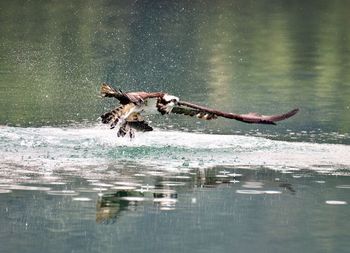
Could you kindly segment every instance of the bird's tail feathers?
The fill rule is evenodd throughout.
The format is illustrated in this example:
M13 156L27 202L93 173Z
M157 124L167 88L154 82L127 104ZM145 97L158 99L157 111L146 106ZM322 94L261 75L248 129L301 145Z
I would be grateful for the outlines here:
M117 90L110 86L109 84L104 83L101 85L100 92L103 97L112 97L119 98L125 95L123 93L121 90Z

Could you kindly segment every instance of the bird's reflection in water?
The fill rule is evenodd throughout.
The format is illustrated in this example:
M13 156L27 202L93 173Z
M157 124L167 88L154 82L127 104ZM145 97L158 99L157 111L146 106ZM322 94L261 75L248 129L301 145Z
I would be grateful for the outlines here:
M177 200L177 194L175 190L167 189L155 188L151 190L120 190L115 192L109 193L100 194L97 202L96 211L96 222L106 224L115 223L117 220L124 212L137 211L137 207L142 204L142 205L146 205L146 203L153 203L155 207L159 208L159 210L174 210Z
M137 197L134 195L140 195L142 194L137 192L131 191L122 190L113 193L109 193L101 194L98 199L96 209L96 223L103 223L107 224L110 223L114 223L117 219L123 212L131 209L135 209L136 201L131 202L124 197L132 197L130 196Z
M283 192L291 194L297 193L292 184L288 182L288 178L281 179L279 173L267 170L261 171L257 170L231 169L214 168L210 169L196 169L186 175L181 174L177 175L160 175L158 174L143 178L138 187L112 189L99 194L99 196L96 207L96 223L109 224L114 223L125 213L136 212L142 210L146 207L164 211L175 209L178 201L178 194L191 191L195 189L220 187L225 185L231 187L236 190L236 193L243 193L248 194L252 192L256 193L258 192L263 194L265 189L265 193L281 193ZM134 180L131 184L136 185L136 179L129 176L129 180ZM258 191L253 189L257 188L262 188ZM147 182L153 182L150 186Z

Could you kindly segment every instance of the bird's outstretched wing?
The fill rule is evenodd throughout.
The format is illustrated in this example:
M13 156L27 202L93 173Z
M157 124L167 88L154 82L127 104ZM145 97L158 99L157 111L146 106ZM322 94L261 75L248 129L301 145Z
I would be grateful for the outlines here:
M300 110L297 108L283 114L269 115L261 115L257 113L240 114L230 113L225 112L218 110L209 108L184 101L179 101L175 107L173 108L171 112L176 114L180 114L192 116L195 116L199 118L208 120L215 119L218 117L222 117L230 119L234 119L243 122L247 123L264 124L268 124L275 125L279 121L287 119L291 117L296 114Z
M161 92L142 92L144 91L136 92L131 92L125 93L120 90L117 90L108 84L104 83L101 86L100 91L102 96L105 97L113 97L119 100L121 104L126 104L130 103L139 104L148 99L149 98L159 98L163 97L165 93Z

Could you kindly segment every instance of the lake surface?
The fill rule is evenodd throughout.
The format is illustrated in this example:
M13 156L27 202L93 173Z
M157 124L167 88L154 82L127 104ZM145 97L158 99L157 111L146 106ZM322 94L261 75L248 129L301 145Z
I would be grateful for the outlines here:
M272 252L348 252L350 247L349 205L350 201L350 49L349 17L350 1L54 1L2 1L0 5L0 252ZM238 113L254 111L265 114L281 113L297 107L301 110L296 116L273 126L251 125L223 119L205 122L177 115L148 117L155 131L147 133L136 133L136 139L117 138L115 132L99 122L99 115L116 105L114 99L103 99L98 95L101 82L108 82L123 90L166 91L188 101Z

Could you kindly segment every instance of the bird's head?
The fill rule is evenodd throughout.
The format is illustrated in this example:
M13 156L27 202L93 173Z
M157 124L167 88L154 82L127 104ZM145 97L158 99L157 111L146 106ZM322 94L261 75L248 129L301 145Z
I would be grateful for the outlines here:
M169 105L175 105L179 102L179 98L175 96L167 94L166 93L163 97L163 99L166 103L167 104L172 103Z
M163 97L162 97L158 100L157 104L158 112L159 110L162 114L166 114L170 113L174 106L179 102L179 98L178 97L166 94L164 94Z

